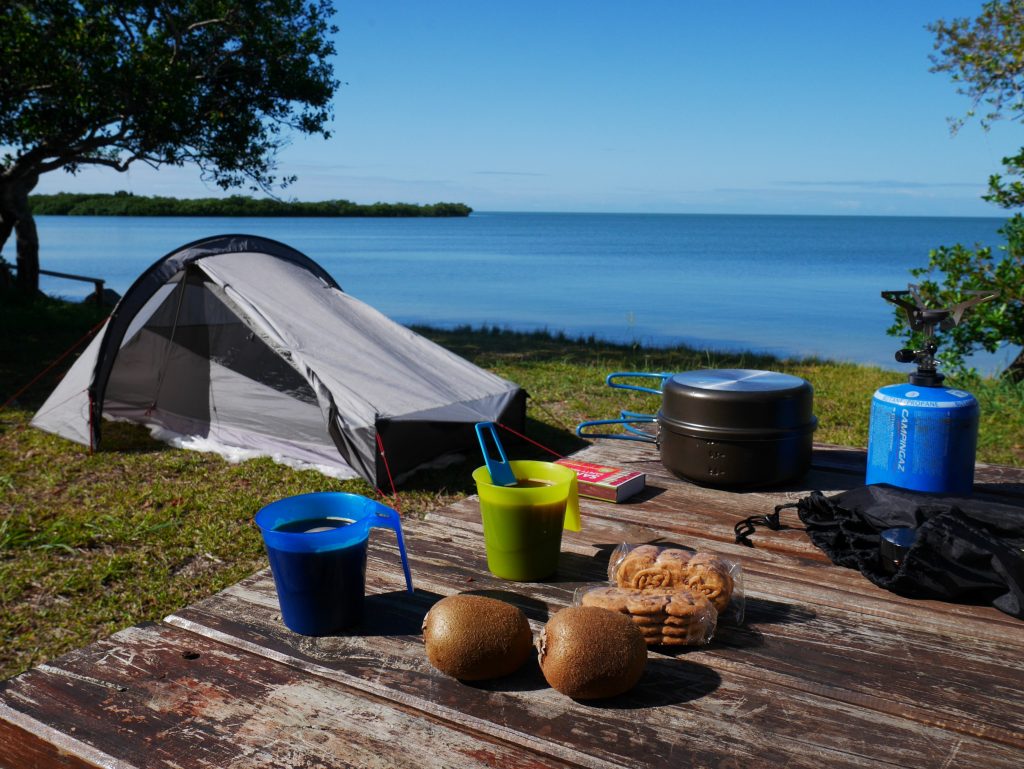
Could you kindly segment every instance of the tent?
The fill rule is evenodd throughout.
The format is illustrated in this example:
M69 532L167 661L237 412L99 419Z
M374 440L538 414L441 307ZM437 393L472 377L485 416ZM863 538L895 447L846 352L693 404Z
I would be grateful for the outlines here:
M526 393L513 383L485 371L393 321L345 292L316 262L282 243L247 235L225 235L189 243L157 261L134 282L115 307L109 319L31 421L34 426L99 449L103 418L147 424L159 438L184 436L197 446L229 456L240 450L303 466L313 465L339 478L361 477L381 488L390 476L396 481L418 468L475 446L474 422L493 421L523 430Z

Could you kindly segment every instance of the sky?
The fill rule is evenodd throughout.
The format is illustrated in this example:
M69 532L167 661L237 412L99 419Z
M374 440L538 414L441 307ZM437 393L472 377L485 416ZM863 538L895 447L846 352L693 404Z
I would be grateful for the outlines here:
M974 120L953 136L948 119L963 116L970 106L947 74L929 72L934 36L925 26L937 19L977 15L982 3L969 0L721 0L578 0L507 1L337 0L335 74L342 83L335 97L331 139L296 135L278 157L278 171L300 177L278 196L301 200L346 199L361 203L462 201L479 211L499 211L1000 216L1001 210L981 200L989 176L1024 143L1024 132L1007 120L987 132ZM71 176L60 171L42 176L36 192L114 192L199 198L227 194L201 180L196 168L134 168L127 173L95 168Z

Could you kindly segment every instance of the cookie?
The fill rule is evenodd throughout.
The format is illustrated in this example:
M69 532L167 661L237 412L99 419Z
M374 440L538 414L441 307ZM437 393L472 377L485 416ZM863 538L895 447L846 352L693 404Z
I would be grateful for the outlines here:
M667 584L678 587L684 586L688 572L687 565L692 555L690 551L674 548L669 548L660 552L655 565L667 575Z
M627 597L632 591L617 587L600 587L586 592L583 596L581 602L585 606L595 606L622 613L628 613L627 604Z
M695 595L702 595L712 602L720 613L728 606L733 590L733 580L729 572L728 565L721 559L711 554L705 553L697 553L690 560L687 567L688 571L686 585Z
M656 563L652 566L641 570L632 575L631 586L635 589L646 590L676 587L683 585L685 583L681 582L677 585L673 574L661 565Z
M651 545L641 545L629 551L616 567L615 578L617 586L630 588L637 587L633 582L636 574L650 568L655 564L659 551L658 547Z
M645 641L649 645L661 644L661 640L664 636L660 628L652 628L646 629L640 628L641 633Z
M666 613L666 609L673 596L669 593L658 591L635 591L626 598L626 607L629 613L635 615L662 615Z
M685 589L680 589L672 594L670 602L665 607L666 613L674 617L687 619L709 613L708 600L704 595L690 592Z
M692 636L700 636L700 628L690 626L686 627L676 627L669 625L662 626L661 632L663 636L679 638L689 638Z
M650 646L658 645L663 646L682 646L691 645L691 641L686 638L662 635L657 641L652 642L645 638L645 642Z
M651 628L657 628L659 629L665 625L668 615L662 614L651 615L629 614L634 623L642 629Z
M696 622L705 621L708 619L708 613L701 614L683 617L670 615L666 615L663 625L669 627L689 627Z

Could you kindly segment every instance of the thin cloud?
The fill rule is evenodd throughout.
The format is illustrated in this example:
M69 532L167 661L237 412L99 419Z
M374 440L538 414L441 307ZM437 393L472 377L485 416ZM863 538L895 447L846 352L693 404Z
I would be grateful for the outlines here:
M539 177L546 176L547 174L532 172L513 171L491 170L484 170L475 172L478 175L490 175L513 176L518 176Z
M911 189L962 188L979 188L983 186L975 182L936 182L904 181L884 179L880 180L827 180L807 181L793 180L776 182L784 186L811 187L840 187L864 189Z

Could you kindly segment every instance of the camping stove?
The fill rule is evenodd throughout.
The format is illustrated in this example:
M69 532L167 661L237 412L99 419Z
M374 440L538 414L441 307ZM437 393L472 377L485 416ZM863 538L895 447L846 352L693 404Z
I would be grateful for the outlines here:
M946 331L958 325L969 307L996 297L997 292L969 291L971 298L948 309L927 309L916 285L910 285L906 291L882 291L881 297L903 309L913 330L923 332L926 341L919 350L901 349L894 356L899 363L917 363L916 371L910 374L907 383L884 386L875 392L872 401L869 432L866 483L871 484L883 483L913 490L967 496L972 490L979 416L978 401L967 391L943 387L944 375L937 371L935 356L938 347L935 337L936 329Z

